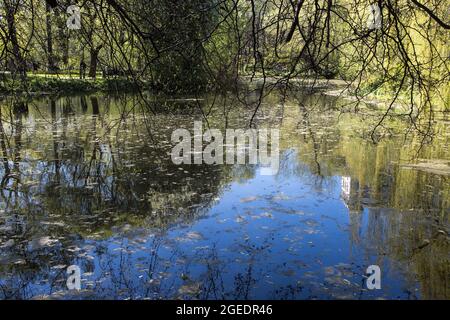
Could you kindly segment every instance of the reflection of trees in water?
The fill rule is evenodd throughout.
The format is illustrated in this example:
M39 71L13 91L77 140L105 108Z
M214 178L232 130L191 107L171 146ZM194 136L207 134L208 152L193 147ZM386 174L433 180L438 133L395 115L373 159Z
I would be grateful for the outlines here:
M40 246L40 241L45 241L45 238L35 238L29 241L12 236L11 239L14 239L15 245L4 247L0 251L0 260L2 261L0 271L1 276L0 285L0 299L27 299L39 295L43 292L50 295L58 291L66 289L66 267L73 264L77 264L84 270L88 270L93 268L91 260L77 258L77 253L66 249L79 243L79 239L65 239L60 241L56 240L50 245Z
M354 144L345 146L347 164L351 166L352 184L350 196L346 202L349 206L351 239L354 245L360 244L381 260L386 256L395 261L401 262L406 267L405 274L407 278L418 278L421 286L421 292L424 298L449 298L449 291L448 275L450 271L448 253L450 249L448 217L449 186L447 177L409 170L403 170L391 163L401 156L402 150L391 143L374 147L365 144L361 146ZM362 223L363 215L367 215L367 226L363 228ZM362 212L363 207L368 207L367 211ZM358 206L361 210L353 211Z
M140 248L142 254L136 255L137 247L143 243L135 239L142 239L149 236L143 234L133 240L119 239L116 244L120 250L110 250L106 249L98 255L96 274L94 284L87 290L96 298L111 298L115 299L128 298L136 299L143 298L159 299L163 298L192 299L250 299L255 289L255 285L262 275L261 255L268 248L266 247L241 247L250 255L246 261L241 261L241 271L234 274L226 274L232 261L223 260L214 242L207 248L198 248L189 253L178 248L178 243L168 239L163 234L157 234L149 240L150 244ZM232 277L232 281L228 281L227 277ZM170 250L162 249L169 246Z
M362 241L368 253L373 254L381 262L386 256L395 261L402 262L404 276L412 281L418 277L422 297L428 299L446 299L450 298L448 275L450 271L450 260L448 254L450 250L447 221L443 221L434 213L426 213L415 211L395 211L391 209L377 208L369 208L367 214L367 226L361 227Z
M333 111L333 105L323 104L323 98L296 98L301 107L293 110L289 117L298 119L297 123L284 122L282 130L289 132L297 132L298 139L285 142L285 145L297 146L299 161L297 168L290 168L290 172L305 178L308 172L322 174L326 180L334 176L342 176L342 199L349 210L349 230L352 246L366 248L368 253L376 255L381 260L386 256L405 265L411 274L411 279L417 277L422 287L421 291L424 298L449 298L449 263L448 210L450 203L450 185L447 177L413 170L402 169L398 164L414 157L429 159L449 159L445 151L446 138L433 140L429 145L422 146L414 137L409 137L406 141L404 136L386 138L376 145L364 138L364 129L366 118L362 118L359 124L355 115L350 118ZM394 124L392 131L403 132L400 124ZM364 227L363 218L367 213L368 225Z
M158 198L165 198L173 203L169 204L173 209L184 208L212 198L220 182L221 168L208 166L190 166L185 168L172 165L168 159L171 146L164 131L150 143L145 141L147 132L143 130L139 119L123 120L117 127L115 135L101 132L108 126L106 116L101 115L99 109L99 101L97 97L90 97L92 115L78 120L73 115L74 106L69 106L70 100L57 101L59 105L64 105L59 111L55 100L50 100L50 116L46 121L50 122L51 133L40 137L42 141L32 141L24 147L41 153L42 160L25 161L22 165L26 168L27 173L23 178L40 181L38 185L29 189L28 197L32 196L34 192L39 195L40 204L53 212L64 214L80 213L81 215L92 214L107 208L126 213L148 213L152 211L152 201L158 202ZM22 124L12 126L16 143L12 145L14 167L6 166L6 170L18 169L20 158ZM48 127L37 124L33 130L42 132ZM17 171L17 175L4 175L4 179L19 178L21 174ZM10 190L25 192L20 185ZM181 199L185 202L175 203ZM204 197L207 192L210 196ZM25 211L30 208L21 208Z
M0 142L3 160L1 209L6 213L0 218L5 225L0 231L0 253L3 264L3 298L21 298L33 296L31 283L38 287L43 277L54 274L52 266L74 264L80 252L70 250L80 239L75 235L107 237L113 234L112 227L127 224L162 228L171 222L191 220L206 210L217 196L223 185L229 181L229 168L220 166L174 166L170 160L170 129L164 121L159 122L142 116L140 108L124 107L120 96L117 101L106 99L106 109L118 101L119 106L109 114L104 113L103 99L93 96L87 98L48 99L35 103L31 118L25 103L2 106L0 121ZM33 251L29 244L49 236L58 243L45 244L44 249ZM60 282L66 269L60 269L55 276L56 281ZM51 285L46 283L44 292L54 292ZM9 238L15 242L5 246ZM25 226L26 231L18 233L17 231ZM29 126L24 128L23 118ZM59 283L59 288L64 288L65 284Z
M13 198L15 202L18 196L16 188L20 182L20 169L22 146L22 134L23 130L22 113L27 114L28 112L28 106L25 102L19 101L13 101L8 117L8 124L11 129L10 136L6 134L2 120L0 124L0 143L2 148L4 172L0 184L3 189L7 189L15 192L7 196L2 192L3 199L7 202L10 202ZM0 118L2 115L0 112Z
M235 276L232 287L223 277L225 264L214 249L197 253L203 257L203 271L191 278L186 265L179 265L180 274L186 274L186 279L163 281L171 266L176 266L181 253L175 246L168 257L161 249L165 244L163 235L154 238L148 254L141 263L146 281L140 279L135 257L138 244L130 245L127 253L127 242L117 244L123 249L114 253L100 241L96 245L98 265L81 257L89 250L72 250L85 244L80 236L110 237L118 231L114 228L126 225L161 228L177 221L191 221L206 211L225 185L233 180L253 178L255 171L254 166L174 166L169 160L171 127L192 128L193 118L177 117L178 106L165 105L163 114L155 117L141 112L138 101L120 96L103 98L87 97L42 101L35 110L30 104L16 102L0 109L0 145L2 153L2 216L0 251L3 298L21 298L34 296L35 285L48 275L49 281L42 291L52 293L64 288L65 269L51 269L57 265L82 264L83 272L96 271L95 279L109 278L106 283L89 286L101 297L177 297L184 294L202 298L246 298L260 276L256 269L258 264L250 259ZM349 191L345 198L350 213L350 235L353 246L361 246L381 259L386 256L409 267L411 272L418 275L424 297L448 298L448 217L449 191L447 178L410 170L401 170L395 163L409 152L397 139L386 140L376 145L367 142L358 134L349 134L332 115L308 110L310 103L304 101L301 109L287 108L283 109L281 147L287 151L281 154L280 175L296 176L311 182L318 191L335 181L330 177L337 175L349 177ZM59 242L36 250L28 244L49 235ZM276 296L295 297L300 289L295 286L276 289ZM437 153L424 147L420 156L427 159ZM362 228L363 214L368 214L368 227ZM189 102L191 110L197 109L198 100ZM214 126L224 120L211 118L210 123ZM227 114L227 121L234 122L235 115ZM263 256L265 251L256 251L252 254L257 255Z

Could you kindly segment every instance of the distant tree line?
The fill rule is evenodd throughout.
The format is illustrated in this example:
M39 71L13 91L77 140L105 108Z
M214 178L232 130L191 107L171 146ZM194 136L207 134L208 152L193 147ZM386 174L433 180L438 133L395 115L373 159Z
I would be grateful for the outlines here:
M401 98L410 104L409 118L413 124L420 119L432 124L434 105L449 106L449 40L448 3L444 0L223 0L83 0L1 0L0 39L0 67L25 82L28 72L64 73L73 70L94 79L100 72L105 76L122 76L163 91L174 92L195 92L207 89L236 90L243 76L262 79L261 99L269 89L267 78L276 78L275 86L289 86L291 79L308 77L347 80L352 93L360 99L374 92L385 92L392 98L380 123L389 116L397 100ZM81 30L70 30L66 24L69 16L66 11L69 5L77 5L81 11ZM368 26L373 6L379 9L379 25L375 27ZM422 133L427 136L431 130L425 129Z

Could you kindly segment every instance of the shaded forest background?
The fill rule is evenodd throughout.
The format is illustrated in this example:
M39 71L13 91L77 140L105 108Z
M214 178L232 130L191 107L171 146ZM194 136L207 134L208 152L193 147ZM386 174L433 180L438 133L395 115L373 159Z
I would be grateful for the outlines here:
M42 74L70 75L88 79L109 78L131 80L138 87L173 93L200 92L207 90L238 91L242 81L258 79L262 85L261 98L274 87L288 87L295 78L341 79L347 82L350 93L360 99L375 93L390 98L380 124L394 108L397 100L407 101L408 107L406 114L414 124L424 120L429 126L421 131L425 135L429 135L435 109L449 109L449 41L448 3L444 0L389 0L367 1L345 0L193 0L186 1L162 0L85 0L2 0L0 10L0 66L4 91L19 89L39 91ZM68 15L67 8L76 4L81 10L81 30L70 30L67 26ZM377 5L381 12L380 28L371 28L368 24L371 5Z

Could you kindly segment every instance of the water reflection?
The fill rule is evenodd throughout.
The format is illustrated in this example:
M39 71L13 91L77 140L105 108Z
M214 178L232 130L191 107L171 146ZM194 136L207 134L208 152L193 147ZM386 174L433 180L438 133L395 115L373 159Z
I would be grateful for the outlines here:
M266 98L256 122L258 127L280 127L281 161L278 176L262 176L257 165L175 165L170 161L171 133L176 128L192 128L194 120L202 120L212 128L244 128L252 114L251 108L240 107L238 101L230 97L206 97L191 99L151 97L146 104L137 96L90 96L35 99L31 101L5 100L0 105L1 188L0 197L0 297L4 299L47 298L106 298L159 299L163 298L244 299L263 298L286 299L321 298L449 298L449 215L450 188L448 174L403 166L417 158L450 162L448 121L442 119L436 125L441 134L429 144L418 148L421 141L412 134L405 138L402 123L393 120L388 134L376 145L369 139L368 129L374 120L370 108L357 115L344 110L339 100L322 96L293 96L286 100L275 94ZM365 268L372 264L379 264L383 270L382 291L368 291L364 285ZM66 267L77 264L83 272L82 292L66 291Z

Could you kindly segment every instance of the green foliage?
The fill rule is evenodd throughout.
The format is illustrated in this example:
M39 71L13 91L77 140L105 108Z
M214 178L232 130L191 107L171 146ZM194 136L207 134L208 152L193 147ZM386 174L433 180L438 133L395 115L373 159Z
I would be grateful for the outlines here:
M125 78L102 79L92 80L68 79L63 79L55 77L51 77L31 76L26 83L11 79L7 79L0 82L0 93L5 95L14 94L25 93L25 92L38 94L55 93L85 93L99 91L104 91L113 92L111 91L129 92L137 90L138 88L137 84L130 80Z
M214 15L210 13L206 13L201 9L210 5L212 1L200 0L196 0L177 2L162 0L156 2L154 6L148 6L144 7L147 20L162 27L157 27L159 34L154 40L156 46L160 48L171 48L161 53L159 57L151 66L151 75L153 83L156 88L165 92L198 92L206 89L209 82L208 75L205 65L205 53L202 39L208 39L208 33L215 23ZM145 24L141 26L145 31Z

